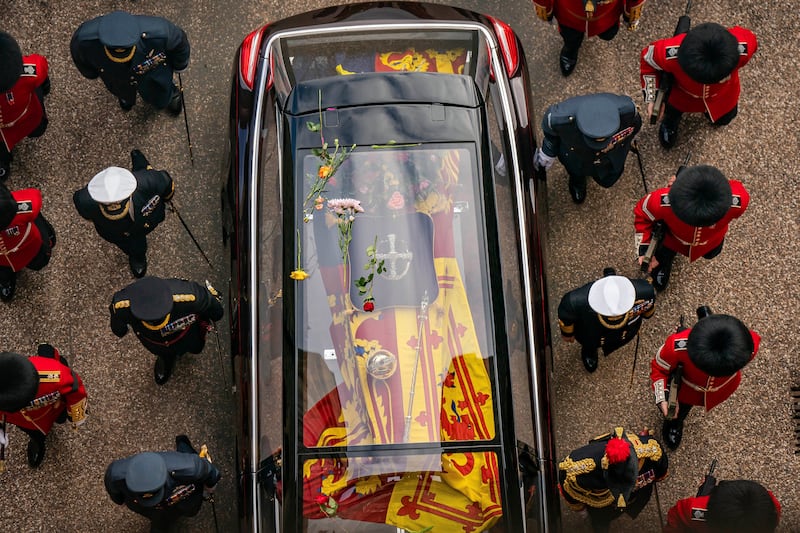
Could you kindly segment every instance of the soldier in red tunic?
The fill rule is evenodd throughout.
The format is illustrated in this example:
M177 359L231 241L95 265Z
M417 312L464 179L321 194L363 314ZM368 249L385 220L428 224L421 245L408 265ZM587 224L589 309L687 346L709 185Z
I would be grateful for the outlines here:
M637 28L645 0L532 0L537 16L544 21L551 21L555 16L564 44L560 52L559 63L562 74L567 77L573 72L577 62L578 52L585 34L589 37L597 36L606 41L612 40L618 32L621 16L626 23L629 30L633 30Z
M651 241L656 224L665 226L664 236L647 270L652 274L654 288L662 292L668 284L673 261L677 253L687 256L691 263L699 258L712 259L721 252L730 221L742 215L749 204L749 195L740 181L728 180L721 171L712 166L700 165L686 168L669 179L667 187L655 190L640 199L634 209L635 236L639 264L641 264Z
M0 182L0 300L8 302L13 298L16 285L16 273L26 267L32 270L40 270L49 263L52 248L55 246L56 238L54 229L41 213L42 201L41 191L34 189L27 189L11 192Z
M780 519L781 507L774 495L757 482L746 480L721 481L706 494L699 494L695 497L680 500L668 511L667 522L663 529L663 533L688 533L693 532L716 533L770 533L776 530Z
M682 439L683 422L693 406L703 406L707 412L724 401L735 392L741 382L741 369L755 357L760 343L760 336L748 328L738 319L730 315L712 314L709 308L702 306L697 311L699 320L693 328L680 330L668 337L651 362L650 380L656 403L665 418L662 430L662 437L668 448L677 449ZM677 401L674 414L669 412L668 400L670 376L677 370L681 376L678 386Z
M703 23L686 33L653 42L641 51L640 71L642 87L648 115L652 112L657 90L660 86L663 74L671 74L674 80L668 100L664 105L663 118L659 128L659 141L666 150L676 143L679 122L683 112L704 113L714 126L728 125L737 114L740 85L738 70L748 62L758 48L756 36L751 31L737 26L727 29L716 23Z
M6 422L13 424L29 435L30 439L27 449L28 464L32 467L38 467L44 458L45 450L45 439L51 430L54 423L65 423L68 417L75 429L85 422L87 414L87 395L81 379L69 366L66 360L50 344L39 344L36 356L29 357L15 353L0 352L0 415L3 431L0 431L0 447L4 447L8 441L5 431Z
M24 137L39 137L45 132L48 122L43 102L44 96L49 93L50 85L48 74L48 62L43 56L35 54L23 56L15 39L7 33L0 31L0 180L6 180L9 176L13 148Z

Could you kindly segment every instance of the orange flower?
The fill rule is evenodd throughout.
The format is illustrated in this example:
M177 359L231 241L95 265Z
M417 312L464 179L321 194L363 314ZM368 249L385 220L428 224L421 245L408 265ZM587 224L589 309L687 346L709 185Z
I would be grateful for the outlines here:
M318 176L320 179L324 179L328 177L330 174L332 169L330 166L326 165L322 165L321 167L320 165L318 172Z

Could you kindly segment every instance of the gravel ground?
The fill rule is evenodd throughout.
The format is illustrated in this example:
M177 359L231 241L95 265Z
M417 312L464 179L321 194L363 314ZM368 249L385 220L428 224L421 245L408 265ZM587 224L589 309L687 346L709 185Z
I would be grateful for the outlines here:
M147 521L109 502L101 482L109 461L145 450L171 449L176 433L187 433L197 445L206 442L223 473L216 506L220 531L235 530L234 410L211 337L203 355L184 357L169 384L158 388L151 377L154 359L132 335L117 340L108 327L107 305L114 292L132 281L124 255L97 237L91 225L75 214L70 195L106 165L129 166L129 150L139 147L157 168L168 169L178 185L175 201L216 266L209 269L175 218L171 216L150 238L150 274L211 281L221 289L228 288L219 235L218 187L223 173L231 57L245 34L262 23L333 2L223 2L212 0L177 2L90 0L78 3L61 0L6 1L0 11L0 27L16 36L25 53L41 53L50 61L53 90L46 102L51 126L41 139L24 141L16 148L11 188L38 187L44 192L44 212L58 230L59 243L46 270L20 274L16 300L0 309L0 348L31 354L37 342L48 341L60 348L85 381L92 407L89 422L76 433L58 426L48 438L48 455L40 469L30 470L25 459L26 435L12 430L6 472L0 476L0 527L16 531L147 531ZM800 25L788 0L694 2L692 19L748 27L759 36L760 49L743 72L739 116L727 127L712 130L701 117L685 117L678 145L668 153L657 144L655 127L645 125L639 136L649 188L660 187L691 150L692 162L716 165L730 177L742 180L752 196L749 211L733 223L722 254L713 261L677 259L670 287L658 297L656 315L643 326L639 357L631 386L632 345L602 359L596 374L584 372L577 347L560 342L554 313L561 294L601 275L604 266L615 266L620 273L634 276L632 209L644 191L633 155L621 180L609 190L590 183L587 203L577 206L569 199L564 170L556 163L549 177L548 278L555 353L554 390L558 459L614 425L658 428L660 424L648 387L649 360L683 314L691 325L698 304L737 316L762 335L762 347L734 396L708 414L695 409L687 421L683 445L670 455L670 477L659 486L663 513L677 500L692 495L712 458L719 459L718 477L757 479L773 491L783 505L782 531L800 531L800 501L795 481L799 476L789 387L798 381L796 313L800 303L789 276L798 253L798 115L796 103L800 73L795 47ZM84 80L73 66L67 48L73 31L82 21L114 9L165 16L186 29L192 44L192 64L184 75L195 162L189 164L183 121L138 105L125 115L99 81ZM576 72L565 80L558 71L557 56L562 43L555 27L536 20L530 1L467 0L450 3L489 13L509 22L523 39L531 72L536 123L547 106L570 96L603 91L629 94L639 103L638 53L648 42L670 35L685 3L649 0L638 32L622 31L611 43L593 39L584 43ZM625 517L614 524L615 531L659 531L657 508L653 501L635 523ZM215 531L212 510L207 504L198 516L181 523L184 531ZM578 517L564 510L565 532L586 529Z

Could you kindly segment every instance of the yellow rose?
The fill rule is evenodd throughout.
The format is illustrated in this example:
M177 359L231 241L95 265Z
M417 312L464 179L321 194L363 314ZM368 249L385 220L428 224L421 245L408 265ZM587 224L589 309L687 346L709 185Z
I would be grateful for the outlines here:
M305 280L310 275L301 268L296 270L295 270L290 273L290 278L299 281Z

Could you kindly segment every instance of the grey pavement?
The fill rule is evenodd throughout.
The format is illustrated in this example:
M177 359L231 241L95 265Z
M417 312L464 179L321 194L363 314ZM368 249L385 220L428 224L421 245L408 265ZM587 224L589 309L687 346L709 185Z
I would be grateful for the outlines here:
M49 435L47 458L37 471L28 468L25 458L26 435L12 430L6 472L0 476L0 528L15 531L148 531L147 521L109 501L101 480L108 462L141 451L173 448L175 434L187 433L196 445L206 442L223 475L216 502L220 531L235 531L234 408L211 336L203 355L184 357L166 386L156 386L152 377L153 358L131 334L119 340L109 330L107 305L114 292L132 281L124 255L99 237L74 211L70 195L106 165L129 166L129 150L139 147L157 168L168 169L176 182L175 201L215 264L209 269L173 215L151 235L149 273L210 281L227 291L227 275L220 241L219 186L224 174L231 60L245 33L268 21L335 2L135 1L5 0L0 11L0 28L14 34L25 53L39 53L49 58L53 91L46 101L51 126L41 139L23 141L15 151L11 188L39 187L44 193L44 214L52 221L60 238L49 266L40 272L23 272L13 304L0 306L0 349L32 353L37 342L48 341L60 348L83 378L89 394L90 420L76 433L59 426ZM742 180L752 196L748 211L733 223L722 254L712 261L677 259L670 287L658 297L656 315L645 324L631 386L632 344L602 360L592 376L584 371L577 346L560 341L554 311L563 293L599 276L607 265L626 275L636 276L631 209L645 192L633 155L622 178L609 190L590 183L587 201L578 207L568 196L565 171L557 163L549 173L548 279L554 344L554 399L558 458L615 425L659 430L660 422L648 388L649 360L683 314L691 325L698 304L737 316L762 335L761 351L745 370L741 387L730 399L709 413L692 410L681 447L670 455L670 475L659 488L663 513L678 499L693 495L712 457L718 459L720 479L750 478L770 487L783 505L782 531L800 531L799 465L789 387L799 381L797 313L800 303L793 276L798 254L798 106L800 67L796 50L800 24L789 0L694 2L692 20L746 26L758 35L760 50L743 71L739 116L727 127L712 130L702 117L684 117L679 144L667 153L657 143L654 127L645 124L639 138L650 189L662 186L690 149L693 163L714 164L730 177ZM72 33L82 21L114 9L164 16L187 30L192 46L192 64L184 76L195 163L190 166L183 121L138 105L125 115L99 81L84 80L70 61L68 46ZM574 75L563 79L556 64L561 42L555 26L536 20L530 1L449 1L506 20L523 39L530 70L537 128L545 107L569 96L604 91L628 94L639 103L638 52L652 40L670 36L685 2L649 0L638 32L623 31L612 41L586 40ZM625 517L614 523L613 531L659 531L657 506L653 500L635 522ZM181 531L215 531L211 508L206 503L198 516L181 522ZM586 530L580 518L564 509L565 532Z

